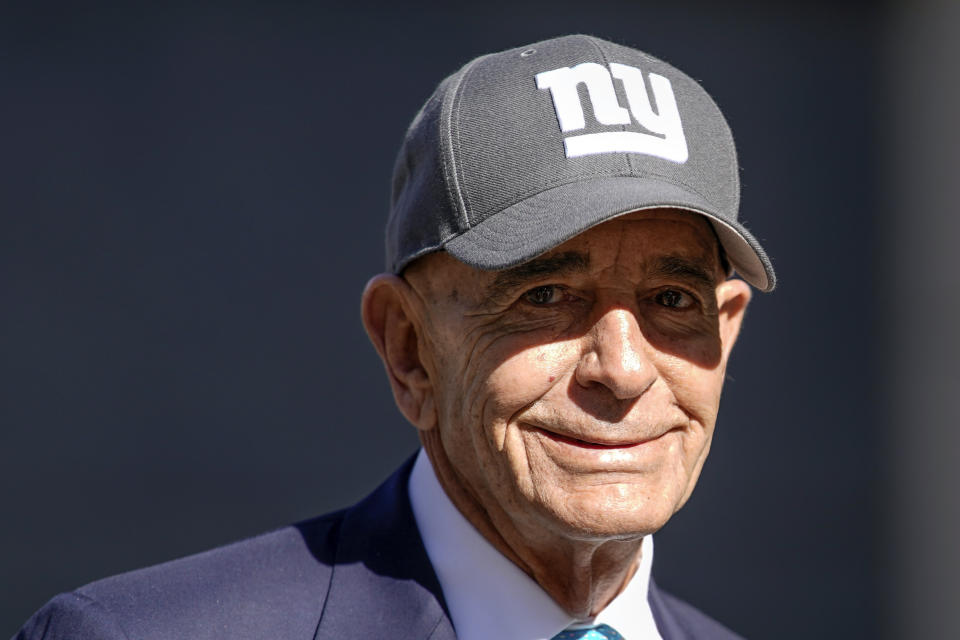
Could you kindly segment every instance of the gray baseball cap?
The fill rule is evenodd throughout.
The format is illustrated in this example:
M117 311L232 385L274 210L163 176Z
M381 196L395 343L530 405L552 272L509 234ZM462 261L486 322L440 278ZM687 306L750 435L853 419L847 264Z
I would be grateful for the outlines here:
M386 268L398 274L415 258L443 249L462 262L481 269L504 269L530 260L599 223L633 211L666 207L701 213L710 221L733 268L749 283L766 292L775 287L775 272L761 245L738 220L739 181L737 157L730 129L716 104L699 84L673 67L645 53L589 36L571 35L476 58L441 83L410 124L394 168L390 214L386 230Z

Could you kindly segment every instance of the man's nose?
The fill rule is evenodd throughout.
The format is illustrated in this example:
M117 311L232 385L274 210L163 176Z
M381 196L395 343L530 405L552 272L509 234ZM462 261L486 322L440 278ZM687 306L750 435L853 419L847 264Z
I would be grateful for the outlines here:
M586 336L585 350L578 364L575 378L580 385L586 388L599 384L609 389L617 399L624 400L641 396L654 382L658 374L656 368L649 358L648 345L634 313L628 309L618 308L608 310L600 317Z

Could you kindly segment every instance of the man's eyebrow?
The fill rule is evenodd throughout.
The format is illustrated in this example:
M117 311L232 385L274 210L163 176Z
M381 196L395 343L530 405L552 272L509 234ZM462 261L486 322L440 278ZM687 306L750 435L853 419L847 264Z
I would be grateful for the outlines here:
M548 276L553 276L585 271L589 265L589 255L581 252L570 251L539 258L498 272L496 278L487 288L487 296L491 297L508 292L525 285L532 281L538 280Z
M664 277L676 277L695 281L705 286L712 287L717 285L715 270L706 268L700 261L695 261L679 256L665 256L656 260L653 269L653 275Z

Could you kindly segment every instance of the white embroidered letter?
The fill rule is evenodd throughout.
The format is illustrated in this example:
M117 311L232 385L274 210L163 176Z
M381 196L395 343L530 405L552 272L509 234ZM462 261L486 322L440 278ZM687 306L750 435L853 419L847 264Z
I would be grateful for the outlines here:
M605 125L614 125L629 124L630 120L629 112L619 104L609 70L596 63L584 63L571 67L566 67L536 74L537 88L550 90L561 129L564 133L585 128L584 114L577 89L579 83L585 84L597 121Z
M663 141L658 153L652 154L681 163L687 160L688 152L674 93L670 82L666 77L653 73L649 73L649 82L656 103L657 113L652 109L645 86L642 72L638 68L616 63L610 63L611 74L622 81L632 115L638 123L650 131L663 136Z
M604 153L636 153L656 156L678 163L684 163L688 158L688 149L672 85L666 77L654 73L649 74L650 87L655 101L656 112L651 104L642 72L637 68L617 63L610 63L610 71L597 63L584 63L571 67L566 67L536 74L537 88L550 90L561 132L567 133L585 128L586 122L577 87L581 83L585 84L597 123L604 125L631 125L630 116L650 133L635 131L610 131L569 136L563 140L567 158ZM629 112L619 104L613 84L612 77L622 82L629 106Z

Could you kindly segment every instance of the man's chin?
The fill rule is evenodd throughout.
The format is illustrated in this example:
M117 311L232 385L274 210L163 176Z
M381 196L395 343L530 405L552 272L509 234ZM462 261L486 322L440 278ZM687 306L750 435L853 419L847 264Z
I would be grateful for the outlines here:
M549 515L571 538L597 541L638 538L659 531L680 507L680 500L665 499L662 494L652 501L645 492L635 496L633 491L602 491L593 496L575 495L559 502Z

